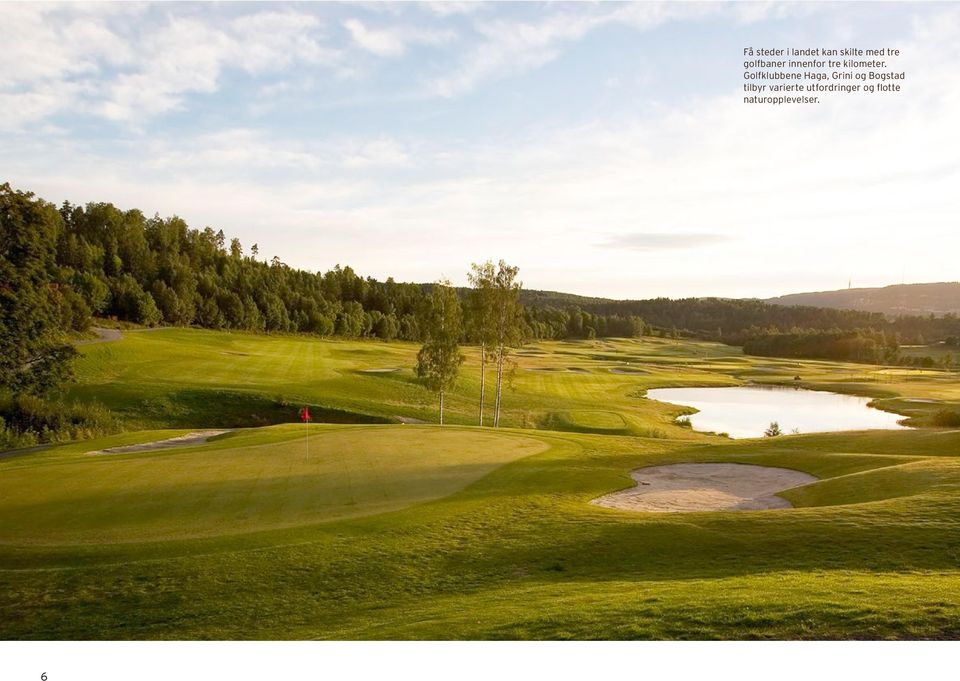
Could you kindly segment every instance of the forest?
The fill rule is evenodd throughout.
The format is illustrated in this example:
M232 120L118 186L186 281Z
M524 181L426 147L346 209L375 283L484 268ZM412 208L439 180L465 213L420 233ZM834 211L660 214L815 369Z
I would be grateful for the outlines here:
M711 297L678 299L660 298L641 300L614 300L584 297L563 293L539 291L524 291L520 299L529 307L554 307L575 306L585 312L605 316L635 316L643 319L648 328L664 335L681 335L741 346L750 339L774 334L855 331L881 331L896 339L899 344L919 345L938 342L960 335L960 318L956 314L888 317L880 313L796 305L775 305L756 299L735 299Z
M31 247L42 253L37 264L51 289L48 293L65 330L86 331L93 317L105 317L142 325L192 325L205 328L308 333L326 336L393 338L416 341L424 337L420 326L430 285L360 277L349 265L315 273L289 267L277 258L261 259L257 243L246 249L237 238L228 239L222 230L192 229L180 217L147 217L139 210L121 210L110 203L92 203L82 207L66 203L58 207L4 184L0 189L5 233L13 228L30 234ZM577 338L640 335L644 323L632 315L585 313L572 306L562 310L531 310L525 317L528 338Z

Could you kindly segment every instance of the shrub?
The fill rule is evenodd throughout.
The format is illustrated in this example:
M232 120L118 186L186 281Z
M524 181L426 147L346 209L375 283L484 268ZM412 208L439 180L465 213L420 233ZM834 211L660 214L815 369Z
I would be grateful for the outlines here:
M934 414L932 418L933 425L940 427L960 427L960 412L946 409L941 409Z
M62 402L45 400L31 395L21 395L0 400L0 449L6 449L79 439L85 439L115 432L119 429L118 423L110 411L98 403L83 404L79 403L67 404Z

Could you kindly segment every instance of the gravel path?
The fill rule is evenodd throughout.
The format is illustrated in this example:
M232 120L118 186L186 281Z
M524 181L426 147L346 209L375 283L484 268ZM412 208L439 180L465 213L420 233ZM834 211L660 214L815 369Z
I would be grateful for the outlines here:
M120 340L123 337L119 329L109 329L98 327L91 327L91 330L97 334L96 338L77 341L75 345L84 345L107 342L116 341Z

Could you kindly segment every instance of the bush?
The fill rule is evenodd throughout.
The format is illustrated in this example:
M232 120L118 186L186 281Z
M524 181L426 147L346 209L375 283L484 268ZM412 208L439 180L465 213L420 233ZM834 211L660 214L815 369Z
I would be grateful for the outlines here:
M111 412L98 403L83 404L79 403L68 404L46 400L30 395L21 395L0 400L0 449L9 449L63 441L91 438L119 431L119 425Z
M932 418L932 422L934 426L943 427L960 427L960 412L946 409L941 409L934 414Z

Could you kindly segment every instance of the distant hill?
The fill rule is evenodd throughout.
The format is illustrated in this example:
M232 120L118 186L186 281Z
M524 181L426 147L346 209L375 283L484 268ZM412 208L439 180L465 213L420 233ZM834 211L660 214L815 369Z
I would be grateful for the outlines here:
M764 301L772 304L792 306L799 305L881 313L888 316L960 314L960 282L943 282L902 285L895 285L879 288L857 288L819 292L800 293L771 298Z

